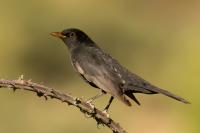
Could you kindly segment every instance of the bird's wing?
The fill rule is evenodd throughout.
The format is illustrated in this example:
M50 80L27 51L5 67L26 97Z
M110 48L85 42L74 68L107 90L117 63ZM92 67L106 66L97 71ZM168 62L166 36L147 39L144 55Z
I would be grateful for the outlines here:
M121 91L124 93L138 104L140 104L139 102L133 94L134 93L140 93L151 94L155 94L160 93L172 98L176 100L180 101L184 103L189 103L188 101L168 91L157 87L153 85L147 81L137 75L132 73L124 67L116 60L114 59L109 55L102 51L100 51L103 56L102 57L106 64L110 64L111 65L107 65L107 68L115 79L120 87Z
M106 56L105 53L98 49L90 48L92 49L87 48L87 49L80 51L75 55L77 56L71 59L74 59L73 64L73 65L77 71L78 72L90 83L91 83L99 88L124 102L126 104L130 106L131 105L129 101L127 100L123 94L123 92L119 86L118 82L119 84L118 78L115 77L117 76L113 76L113 72L111 68L112 65L109 60L110 60L109 56L108 58L104 57ZM83 52L85 53L80 53Z

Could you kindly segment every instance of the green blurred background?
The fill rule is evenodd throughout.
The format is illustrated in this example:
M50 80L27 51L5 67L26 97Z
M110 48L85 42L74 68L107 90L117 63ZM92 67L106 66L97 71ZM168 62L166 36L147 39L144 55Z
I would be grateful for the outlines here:
M142 104L140 107L133 103L133 107L129 108L118 100L114 101L110 109L111 116L123 126L130 133L200 133L200 100L199 96L200 90L200 17L200 1L190 0L175 1L171 0L112 0L108 1L104 0L99 1L91 0L78 1L76 0L28 0L0 0L0 64L0 78L11 79L16 79L19 75L23 74L26 78L48 86L62 89L75 95L86 99L99 93L99 91L89 86L81 80L73 70L70 63L67 49L61 41L48 34L53 31L60 31L66 28L76 27L81 29L87 33L93 40L130 70L136 73L156 85L173 92L189 100L193 104L189 105L185 105L162 95L156 95L152 96L136 94ZM45 101L44 98L39 98L33 93L19 90L15 93L8 89L0 88L0 132L3 133L56 133L78 133L82 132L103 133L109 133L110 129L102 127L97 128L94 120L85 118L76 108L67 106L59 101L55 100L51 100ZM105 96L94 102L97 107L102 108L106 105L109 97Z

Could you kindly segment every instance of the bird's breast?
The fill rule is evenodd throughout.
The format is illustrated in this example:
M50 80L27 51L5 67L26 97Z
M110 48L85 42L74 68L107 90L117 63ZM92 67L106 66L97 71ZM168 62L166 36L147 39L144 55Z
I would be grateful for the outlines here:
M83 69L78 62L73 62L75 63L72 62L73 65L76 71L80 73L81 75L85 75L83 74L85 73Z

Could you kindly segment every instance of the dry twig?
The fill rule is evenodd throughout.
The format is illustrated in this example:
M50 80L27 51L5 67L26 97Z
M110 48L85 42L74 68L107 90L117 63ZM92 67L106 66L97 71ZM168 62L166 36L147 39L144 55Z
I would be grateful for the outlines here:
M15 91L17 89L21 89L29 91L36 92L39 97L44 96L47 101L47 99L48 97L57 99L70 105L72 105L80 109L81 112L90 116L96 120L97 122L97 124L101 124L105 125L111 129L114 133L126 133L126 132L118 123L113 120L107 115L102 111L101 111L92 105L86 102L82 99L71 95L67 93L64 93L53 88L50 88L40 84L35 83L29 80L28 81L23 79L23 76L20 76L19 79L15 80L7 80L1 79L0 82L0 87L7 88L11 88Z

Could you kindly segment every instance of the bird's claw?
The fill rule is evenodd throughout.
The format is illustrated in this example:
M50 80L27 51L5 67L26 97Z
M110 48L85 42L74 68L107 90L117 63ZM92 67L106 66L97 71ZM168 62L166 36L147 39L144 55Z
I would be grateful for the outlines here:
M95 107L92 103L93 99L92 101L91 99L85 102L88 104L93 108Z
M109 118L110 115L109 114L107 109L104 109L102 112L105 116Z
M93 100L91 99L90 99L86 101L86 103L91 104Z

